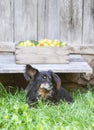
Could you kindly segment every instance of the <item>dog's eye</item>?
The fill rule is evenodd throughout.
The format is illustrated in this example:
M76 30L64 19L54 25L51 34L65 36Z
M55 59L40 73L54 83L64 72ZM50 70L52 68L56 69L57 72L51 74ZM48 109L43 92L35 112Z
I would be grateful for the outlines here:
M45 75L43 75L42 78L45 79L48 77Z

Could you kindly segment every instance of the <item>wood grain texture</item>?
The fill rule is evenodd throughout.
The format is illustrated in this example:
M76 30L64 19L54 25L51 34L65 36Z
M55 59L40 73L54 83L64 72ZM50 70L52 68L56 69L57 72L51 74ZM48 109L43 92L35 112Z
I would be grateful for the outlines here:
M66 48L69 49L65 52L64 51L65 49L61 51L63 52L66 54L70 53L71 54L79 54L90 55L94 55L94 44L86 44L82 45L82 44L77 45L74 44L70 45ZM10 53L11 52L15 53L15 45L18 43L8 42L0 42L0 53L3 52L9 53L8 52ZM50 54L49 50L47 51L46 49L45 53L46 55L46 53L49 54ZM43 53L44 50L44 49L40 51L40 55L42 51L42 55L44 52ZM18 48L16 53L20 53ZM30 50L30 48L28 48L30 53L31 53ZM51 55L53 53L54 55L54 52L51 52ZM60 51L59 51L60 54L62 52ZM51 49L50 51L52 51Z
M46 9L45 16L45 37L49 39L59 39L59 8L60 4L59 6L59 0L46 0L46 5L45 9L46 7L45 11Z
M69 53L68 48L64 47L24 47L16 46L15 56L16 58L16 63L22 64L26 64L39 63L53 63L51 64L58 63L69 63L69 55L68 57Z
M15 31L14 29L15 33L15 41L19 41L23 40L32 39L36 40L37 38L37 0L15 0Z
M66 41L71 44L71 21L70 23L71 19L71 14L70 16L71 12L71 0L66 1L68 0L60 0L59 5L60 3L60 18L59 16L60 20L60 24L59 22L60 26L60 39L64 41Z
M87 48L87 46L83 46L81 49L81 54L92 55L90 54L94 55L94 46L90 45L92 46L89 45Z
M84 16L83 21L83 44L94 44L94 0L85 0L84 3L84 11L83 18Z
M13 0L0 0L0 41L5 41L6 42L11 41L12 43L13 39Z
M44 71L51 70L57 73L92 73L92 70L90 66L85 61L82 57L83 56L77 55L70 55L70 61L72 61L68 64L32 64L32 66L40 70L40 71ZM15 64L15 56L13 55L0 55L0 61L3 61L1 62L0 63L0 73L24 73L25 71L25 65L21 65Z
M15 43L11 42L0 42L0 53L3 52L8 52L6 53L10 52L8 53L12 52L15 52Z
M71 44L81 44L82 42L82 0L60 0L60 5L59 3L60 7L60 39L64 41L66 41Z
M71 45L75 43L76 45L81 44L94 44L94 0L1 0L0 3L0 42L17 42L22 40L33 39L38 40L46 38L51 39L58 39L63 41L67 41Z
M73 44L69 46L69 50L70 54L77 54L90 55L94 55L94 44L86 44L82 45L82 44L77 45L73 45Z
M83 0L72 0L72 5L71 3L72 8L70 16L71 15L72 16L71 19L71 44L75 43L76 45L81 44L82 44L82 10Z
M38 40L40 40L46 38L45 35L45 30L46 32L45 28L45 24L46 10L46 0L38 0L38 33L37 31L38 35Z

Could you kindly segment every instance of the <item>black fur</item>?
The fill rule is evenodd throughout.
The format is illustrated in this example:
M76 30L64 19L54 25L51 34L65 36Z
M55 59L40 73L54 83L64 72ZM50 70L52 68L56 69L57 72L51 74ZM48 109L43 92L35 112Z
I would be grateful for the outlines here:
M36 69L29 65L26 65L26 69L24 75L27 81L28 79L29 83L27 87L27 101L29 105L29 107L32 103L36 102L39 97L41 97L46 100L50 100L55 103L59 102L61 100L69 102L73 102L73 99L67 91L62 87L61 86L61 79L57 76L59 75L57 75L51 71L46 71L38 72L40 71Z

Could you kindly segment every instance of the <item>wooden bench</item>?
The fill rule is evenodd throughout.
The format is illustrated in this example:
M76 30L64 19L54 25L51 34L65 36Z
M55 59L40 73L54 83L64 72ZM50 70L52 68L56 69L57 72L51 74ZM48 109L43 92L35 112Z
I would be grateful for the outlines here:
M92 69L88 64L83 58L81 55L71 54L70 57L70 63L66 64L32 64L32 66L38 68L40 70L51 70L57 73L84 73L89 74L87 73L92 73ZM11 43L10 44L8 43L4 43L0 44L0 73L24 73L25 69L25 65L20 65L15 63L15 44Z

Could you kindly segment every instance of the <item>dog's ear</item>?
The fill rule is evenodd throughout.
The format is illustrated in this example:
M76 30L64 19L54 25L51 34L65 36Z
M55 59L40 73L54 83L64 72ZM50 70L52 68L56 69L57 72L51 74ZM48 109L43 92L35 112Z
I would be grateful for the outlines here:
M32 79L33 81L36 75L37 75L39 71L31 66L32 65L26 65L24 76L27 81L28 79L28 81Z
M58 75L51 71L51 70L47 71L50 73L52 78L52 82L54 83L55 87L55 88L59 90L61 86L61 80Z

